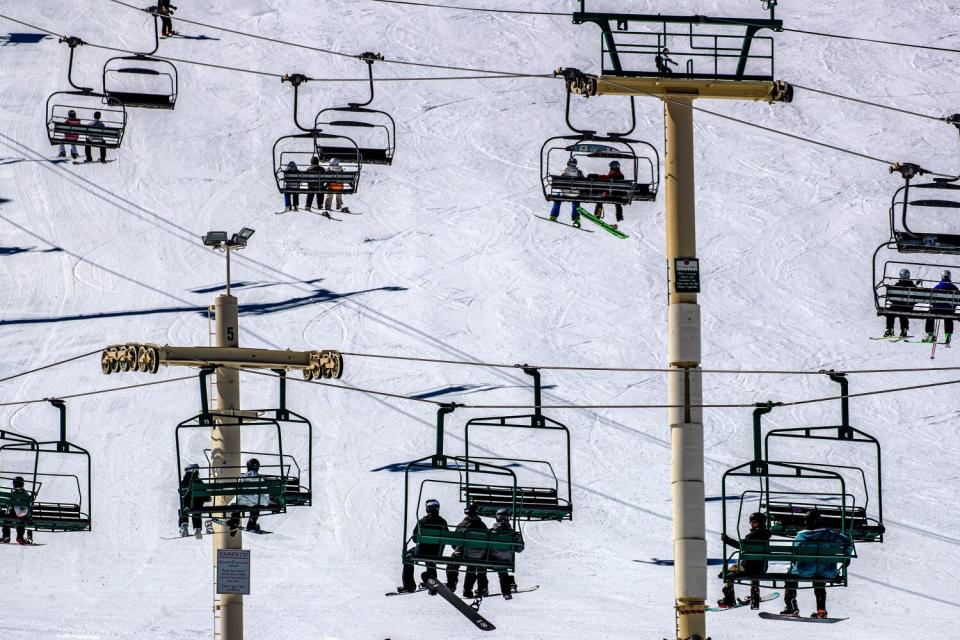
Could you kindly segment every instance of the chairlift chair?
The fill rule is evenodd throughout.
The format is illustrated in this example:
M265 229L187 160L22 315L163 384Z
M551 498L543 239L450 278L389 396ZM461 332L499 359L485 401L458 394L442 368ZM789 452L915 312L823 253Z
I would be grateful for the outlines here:
M159 15L153 14L154 26L155 46L150 52L124 56L118 56L108 59L103 68L103 84L104 92L108 97L118 100L127 106L139 108L174 109L178 93L178 74L175 66L169 61L154 57L159 48Z
M91 459L88 451L66 440L66 417L65 402L51 398L50 403L60 411L60 438L52 441L39 441L7 432L0 432L0 477L5 486L0 491L0 506L7 507L0 512L0 524L11 527L24 526L26 530L55 532L90 531L92 522L90 505L91 489ZM56 461L68 461L79 460L79 470L76 474L54 471ZM26 495L7 489L16 475L24 478ZM16 517L15 507L26 508L26 516ZM8 464L9 458L16 458L17 463Z
M350 102L347 106L326 108L320 111L315 118L314 129L330 132L328 128L356 130L356 135L351 134L350 138L359 138L364 141L359 147L360 161L364 164L391 165L395 151L396 127L393 117L387 112L367 107L374 99L374 86L372 70L374 61L383 58L380 54L365 52L360 57L368 64L369 84L369 98L364 102ZM355 149L350 145L335 146L331 139L330 144L320 145L321 159L352 157Z
M878 247L874 254L873 269L873 294L877 316L905 317L911 319L955 320L959 319L957 311L960 306L960 292L934 288L939 281L941 272L945 269L960 275L960 265L955 265L940 263L906 261L898 259L886 259L888 253L899 250L896 242L888 242ZM902 283L898 273L905 268L911 271L910 285Z
M60 39L70 47L70 55L68 69L68 82L73 89L55 92L46 101L46 122L48 139L52 145L71 144L110 149L116 149L120 147L126 129L127 115L124 105L116 99L95 91L91 88L77 85L72 79L72 72L76 47L84 44L79 38L72 37ZM99 120L102 126L92 125ZM94 117L99 112L100 118Z
M904 185L897 189L892 198L889 213L891 241L900 253L917 253L960 254L960 233L933 231L915 231L910 227L909 218L922 212L947 214L960 217L960 185L957 178L935 178L931 183L911 184L911 180L923 170L913 165L900 165L898 169L904 177ZM917 189L921 192L920 197L915 196ZM899 225L896 223L899 212ZM960 231L960 224L955 227Z
M353 140L345 136L317 132L283 136L277 140L273 148L275 181L281 194L330 194L353 195L358 191L361 164L359 148ZM336 172L331 170L331 162L336 157L342 171ZM313 157L318 159L318 164L312 166Z
M512 572L515 568L515 555L523 546L522 533L517 529L516 474L509 468L456 456L447 456L443 452L444 417L455 409L455 405L441 405L437 415L437 450L434 454L405 464L404 523L402 554L402 562L427 566L446 565L447 569L463 571L474 569ZM495 479L489 483L511 488L510 506L513 532L507 534L492 530L470 530L457 532L454 523L445 528L420 526L418 518L418 506L444 488L461 493L466 484L465 475L469 472L474 478L487 477ZM414 481L412 477L422 472L430 476L419 483L415 499L411 500Z
M572 519L570 433L565 425L542 414L540 409L541 401L541 382L539 369L524 366L523 371L534 378L535 413L526 415L489 417L472 419L467 422L464 430L465 458L471 461L481 461L509 468L523 468L531 472L524 475L524 482L519 486L483 482L491 477L487 474L479 478L471 476L469 467L464 472L464 483L461 493L463 503L477 503L480 515L493 517L500 508L508 508L521 521L560 521ZM536 460L471 454L471 429L475 431L479 428L505 428L531 430L534 435L558 432L563 436L565 461L558 461ZM565 476L563 486L557 476L558 468ZM527 477L537 478L537 481L526 481Z

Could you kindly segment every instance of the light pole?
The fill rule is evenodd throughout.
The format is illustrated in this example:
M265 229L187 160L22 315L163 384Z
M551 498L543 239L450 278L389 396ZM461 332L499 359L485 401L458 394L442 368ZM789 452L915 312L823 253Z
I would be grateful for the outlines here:
M231 290L230 288L231 276L230 249L241 249L246 246L248 241L255 231L250 228L244 227L238 232L229 237L226 231L211 231L202 236L203 244L225 252L226 254L226 296L231 296Z

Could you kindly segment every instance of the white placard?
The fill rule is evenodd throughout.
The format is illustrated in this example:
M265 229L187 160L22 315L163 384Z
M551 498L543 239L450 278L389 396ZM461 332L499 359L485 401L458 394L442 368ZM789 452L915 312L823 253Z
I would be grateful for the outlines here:
M217 549L216 594L241 594L248 595L250 591L250 550L232 549Z

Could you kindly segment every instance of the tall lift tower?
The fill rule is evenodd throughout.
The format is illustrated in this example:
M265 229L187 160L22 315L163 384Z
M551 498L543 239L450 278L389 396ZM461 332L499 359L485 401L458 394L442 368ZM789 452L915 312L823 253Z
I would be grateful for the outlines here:
M602 72L593 76L571 69L561 70L571 92L586 96L607 95L654 97L664 102L666 255L668 260L668 354L669 364L668 397L672 455L671 470L674 533L676 634L679 640L706 639L705 610L707 589L707 552L704 509L701 349L699 262L696 253L693 118L693 102L698 99L713 99L791 102L792 86L774 79L774 38L758 35L762 30L782 31L782 21L774 18L777 0L761 0L770 17L763 19L605 13L590 13L585 10L586 0L580 0L580 10L572 15L574 24L592 23L600 27L602 38Z
M206 368L216 366L216 411L211 433L211 481L223 480L230 483L242 468L240 419L228 416L243 416L240 407L240 369L264 369L276 371L301 370L305 380L342 377L342 355L336 351L294 351L239 348L238 299L230 294L230 252L245 247L254 230L245 228L229 237L226 232L213 231L203 236L203 244L226 252L227 262L226 293L216 297L212 307L215 323L215 346L163 346L148 344L125 344L108 347L102 352L101 367L104 374L129 371L156 373L160 365ZM224 594L214 599L214 619L220 619L213 636L224 640L243 640L243 596L239 594ZM231 536L224 525L217 523L212 540L212 561L215 568L219 549L242 549L242 533ZM231 496L216 496L216 505L225 506Z

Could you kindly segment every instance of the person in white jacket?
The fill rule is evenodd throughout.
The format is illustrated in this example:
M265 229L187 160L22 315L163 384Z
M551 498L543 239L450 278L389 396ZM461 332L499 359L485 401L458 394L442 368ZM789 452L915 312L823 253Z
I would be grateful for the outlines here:
M342 211L349 214L349 208L343 206L343 199L341 193L327 193L324 198L323 207L323 211L330 211L336 201L336 211ZM344 170L338 158L333 157L330 161L327 171L329 173L343 173ZM327 186L332 187L338 184L342 187L342 183L330 182Z
M261 507L269 507L273 501L268 493L244 493L237 496L233 504L247 507L250 513L246 527L246 531L257 532L261 530L258 523L259 511ZM245 482L251 484L259 483L261 477L259 473L260 463L257 458L250 458L246 464L247 471L241 475L241 478L256 479ZM227 523L232 537L240 527L241 511L234 511Z

